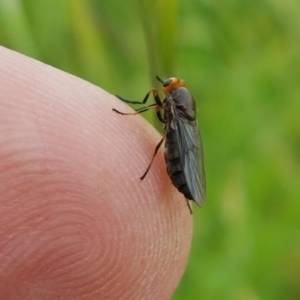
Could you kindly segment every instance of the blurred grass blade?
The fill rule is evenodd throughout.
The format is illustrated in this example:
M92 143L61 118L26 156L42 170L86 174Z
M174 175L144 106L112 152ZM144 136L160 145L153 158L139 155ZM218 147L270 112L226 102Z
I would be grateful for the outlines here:
M148 58L150 71L150 75L153 86L158 86L155 78L156 74L162 77L174 76L176 54L178 35L178 0L139 0L141 15L148 54Z
M158 81L156 79L156 74L163 78L174 76L176 53L177 46L176 42L178 39L178 0L139 0L140 7L140 11L144 32L148 57L148 61L150 73L151 86L160 90ZM157 129L162 126L155 116L152 121Z
M0 2L0 38L2 41L2 45L13 49L17 49L21 52L27 55L34 57L39 57L39 52L37 47L33 36L31 30L22 2L14 0L4 0Z

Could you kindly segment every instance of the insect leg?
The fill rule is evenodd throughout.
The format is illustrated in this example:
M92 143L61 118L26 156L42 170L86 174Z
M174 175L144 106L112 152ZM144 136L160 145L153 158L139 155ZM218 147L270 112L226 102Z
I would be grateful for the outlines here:
M135 112L131 113L124 113L117 110L113 108L112 110L119 114L124 115L136 115L144 112L150 109L154 109L159 110L159 108L157 108L157 104L155 103L148 106L144 107L143 107L139 109L135 110Z
M144 104L146 103L148 99L150 94L152 93L156 103L158 104L156 105L162 106L162 103L158 95L158 93L156 89L151 89L145 96L143 100L141 101L135 101L127 100L117 95L115 96L124 102L126 103L133 104Z
M188 208L189 208L190 214L193 214L190 202L188 199L186 199Z
M145 172L140 178L142 181L145 178L150 169L155 157L157 153L165 138L166 135L165 132L162 138L158 144L157 145L154 152L150 163L147 168Z
M155 109L156 110L156 114L160 122L165 123L165 121L162 116L161 113L160 107L157 105Z
M154 104L135 110L135 113L132 113L133 115L141 113L154 108L156 110L156 114L160 122L165 123L164 119L162 117L161 113L160 106L156 104Z
M156 111L157 116L160 121L160 122L165 123L165 122L161 114L161 110L160 112L161 106L157 103L155 103L148 106L140 108L141 109L136 109L134 113L124 113L117 110L113 108L112 110L117 113L123 115L136 115L144 112L150 109L155 109ZM159 102L160 100L157 94Z

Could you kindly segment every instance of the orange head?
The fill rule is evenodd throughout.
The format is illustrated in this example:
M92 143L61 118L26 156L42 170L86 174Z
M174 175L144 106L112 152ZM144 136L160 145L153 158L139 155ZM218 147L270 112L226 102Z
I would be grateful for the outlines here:
M157 75L157 79L163 84L163 90L164 94L167 94L171 92L169 91L176 89L180 87L184 87L185 86L185 82L182 80L178 78L174 77L169 78L165 80L161 80Z

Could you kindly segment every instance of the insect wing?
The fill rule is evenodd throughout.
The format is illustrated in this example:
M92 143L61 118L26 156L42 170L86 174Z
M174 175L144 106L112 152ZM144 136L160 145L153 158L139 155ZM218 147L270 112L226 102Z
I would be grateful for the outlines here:
M205 176L203 154L202 143L199 128L196 120L192 121L189 120L183 116L182 112L176 109L175 105L173 105L173 122L175 129L181 161L187 185L189 189L194 201L201 207L204 203L206 191L206 181Z

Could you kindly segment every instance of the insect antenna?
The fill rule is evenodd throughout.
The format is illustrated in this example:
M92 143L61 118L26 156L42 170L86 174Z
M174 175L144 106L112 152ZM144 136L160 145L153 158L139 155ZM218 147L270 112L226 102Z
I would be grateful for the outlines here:
M162 83L164 83L162 79L158 76L156 76L157 80L161 82Z

